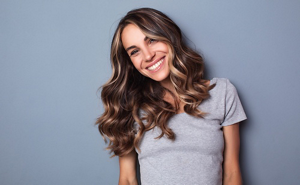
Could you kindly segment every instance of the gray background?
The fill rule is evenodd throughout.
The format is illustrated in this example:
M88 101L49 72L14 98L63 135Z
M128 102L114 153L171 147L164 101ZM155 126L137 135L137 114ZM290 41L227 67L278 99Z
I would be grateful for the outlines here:
M96 89L108 80L111 72L109 57L110 42L117 22L129 10L140 7L151 7L156 8L167 14L181 27L183 32L190 40L190 44L204 56L206 63L206 78L221 77L229 78L237 88L248 117L241 127L241 162L244 184L249 185L299 185L300 147L299 143L300 117L298 108L300 103L299 91L300 87L299 63L300 53L300 1L268 0L237 1L191 0L147 0L110 1L90 0L53 0L49 1L27 0L0 0L0 153L0 185L43 185L88 184L115 185L118 180L118 158L109 159L109 154L104 149L105 145L93 122L104 111Z

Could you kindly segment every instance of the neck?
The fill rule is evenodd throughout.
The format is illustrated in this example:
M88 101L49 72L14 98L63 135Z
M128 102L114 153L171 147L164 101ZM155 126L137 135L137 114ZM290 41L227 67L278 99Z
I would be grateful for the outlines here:
M170 79L171 78L168 78L164 80L159 83L165 88L169 90L174 93L175 93L175 88Z
M161 86L162 86L170 91L176 96L178 95L177 94L175 88L170 79L171 78L168 78L160 82ZM165 96L164 94L164 99L170 103L174 105L175 101L173 96L168 92L166 92ZM179 97L176 97L176 98L177 99Z
M176 108L176 113L180 113L184 112L184 106L185 104L178 99L180 98L176 96L178 96L176 92L175 88L170 79L169 77L168 79L164 79L166 80L160 82L161 85L165 88L172 92L176 97L174 97L168 92L167 91L165 95L164 96L164 100L168 102L172 105L173 105L174 108Z

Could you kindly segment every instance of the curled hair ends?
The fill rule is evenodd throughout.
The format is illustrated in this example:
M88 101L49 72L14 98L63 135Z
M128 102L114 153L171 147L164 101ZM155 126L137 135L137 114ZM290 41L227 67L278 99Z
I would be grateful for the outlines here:
M210 96L209 91L214 86L206 86L206 82L203 78L204 68L204 64L200 55L184 43L180 29L168 16L157 10L149 8L140 8L128 12L120 21L114 34L111 44L111 53L110 57L112 69L112 74L110 79L102 86L101 97L104 107L104 112L96 121L101 135L109 140L107 149L119 157L127 154L135 148L139 149L139 144L144 133L157 126L163 132L156 138L166 137L173 140L176 138L176 134L168 127L167 123L170 118L179 111L179 102L185 103L184 111L188 114L198 117L204 117L206 113L202 112L198 107L202 101ZM129 24L134 24L148 37L166 43L169 49L169 59L168 64L170 68L170 79L175 88L176 92L172 93L160 85L160 83L142 75L138 71L133 65L128 55L123 46L121 37L123 29ZM176 103L172 104L163 99L167 92L171 95ZM141 117L141 110L145 113Z

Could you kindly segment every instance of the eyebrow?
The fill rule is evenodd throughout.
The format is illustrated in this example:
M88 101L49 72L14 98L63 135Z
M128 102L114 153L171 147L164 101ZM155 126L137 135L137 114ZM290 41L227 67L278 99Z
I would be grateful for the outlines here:
M133 46L128 47L126 50L126 52L131 49L135 48L137 47L133 45Z
M128 47L126 50L126 52L131 49L136 48L136 46L135 45ZM150 38L146 36L145 35L144 41L148 40Z

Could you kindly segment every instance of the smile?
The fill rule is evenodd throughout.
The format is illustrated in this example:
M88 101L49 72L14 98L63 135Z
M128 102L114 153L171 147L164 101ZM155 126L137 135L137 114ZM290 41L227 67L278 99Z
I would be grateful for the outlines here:
M163 62L165 57L163 58L153 65L147 68L148 70L153 71L157 69Z

